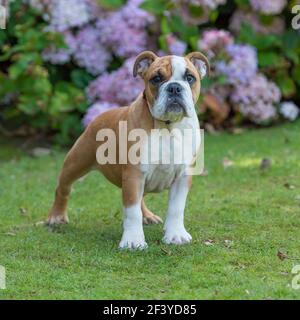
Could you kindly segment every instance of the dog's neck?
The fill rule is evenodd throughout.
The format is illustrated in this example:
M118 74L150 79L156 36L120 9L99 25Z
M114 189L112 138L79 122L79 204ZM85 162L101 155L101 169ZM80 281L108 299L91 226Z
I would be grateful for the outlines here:
M164 128L170 130L173 126L174 124L175 123L169 120L165 121L153 118L154 125L153 126L153 127L158 129L162 129ZM146 97L145 91L145 89L141 95L143 101L142 102L143 105L148 109L150 114L151 114L150 109L150 107ZM138 99L138 101L140 97L139 95Z

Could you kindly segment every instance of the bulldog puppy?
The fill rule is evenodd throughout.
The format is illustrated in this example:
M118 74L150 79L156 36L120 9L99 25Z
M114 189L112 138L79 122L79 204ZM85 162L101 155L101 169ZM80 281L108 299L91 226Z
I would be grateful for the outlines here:
M145 51L137 56L133 70L133 76L139 75L144 81L145 89L130 106L110 110L97 117L86 129L66 156L56 189L55 200L49 214L48 225L68 223L67 204L72 184L78 179L92 170L98 170L111 182L122 189L123 209L124 214L123 233L119 248L140 249L147 247L143 230L143 223L157 223L162 222L161 218L153 214L145 205L144 197L147 193L158 192L169 189L169 202L165 224L163 241L168 244L182 244L190 242L192 238L185 228L184 223L184 212L187 195L191 184L192 176L187 174L187 168L193 164L200 142L199 123L194 106L200 94L200 81L209 70L209 63L206 57L200 52L193 52L184 57L172 56L157 57L152 51ZM120 147L125 147L128 154L134 139L128 139L127 144L121 143L119 135L120 123L126 123L129 137L132 130L141 129L146 133L139 141L140 149L139 153L141 161L133 163L124 158L120 160ZM181 164L171 160L169 164L161 161L164 156L172 156L182 151L183 146L173 133L173 129L177 129L177 133L188 129L192 130L196 142L190 150L188 155ZM107 143L100 133L103 128L114 132L116 137L116 162L106 163L100 160L97 153L100 147ZM160 139L158 145L158 150L155 161L148 155L152 153L149 142L154 136L161 135L162 140L170 141L173 136L173 142L170 148L162 147Z

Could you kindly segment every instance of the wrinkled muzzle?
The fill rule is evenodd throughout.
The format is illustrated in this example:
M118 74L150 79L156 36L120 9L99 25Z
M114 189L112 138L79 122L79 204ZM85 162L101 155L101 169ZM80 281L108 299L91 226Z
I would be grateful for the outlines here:
M153 117L159 120L164 121L176 122L180 120L185 117L190 116L191 112L191 108L194 108L191 92L189 86L188 89L183 81L171 81L173 82L168 82L162 85L160 89L156 100L152 108L152 113Z

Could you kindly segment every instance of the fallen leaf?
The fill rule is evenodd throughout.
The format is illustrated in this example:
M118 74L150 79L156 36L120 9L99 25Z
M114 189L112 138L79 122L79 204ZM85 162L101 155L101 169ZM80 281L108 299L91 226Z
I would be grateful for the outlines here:
M208 133L215 135L217 134L217 132L213 125L209 123L205 123L204 128Z
M295 198L295 200L299 206L300 204L300 195L296 195Z
M44 221L39 221L35 223L34 222L34 226L37 226L46 224L46 222Z
M116 210L114 214L114 217L118 217L120 213L119 210Z
M234 268L245 269L246 269L246 266L243 264L237 261L235 261L232 263L234 266Z
M49 155L51 152L51 150L47 148L37 147L33 149L32 149L30 153L33 157L40 157Z
M285 187L290 190L296 189L295 188L295 186L289 183L285 183L284 186Z
M208 239L204 241L204 243L206 246L210 246L214 245L214 240L210 239Z
M223 167L226 169L229 167L231 167L233 165L233 161L229 160L231 159L225 158L222 160Z
M272 163L271 159L265 158L263 158L260 164L260 168L261 170L265 170L270 168Z
M284 140L285 143L290 143L290 139L287 137L285 137Z
M238 135L239 134L243 133L245 130L243 128L235 127L230 130L232 134Z
M4 233L4 235L11 236L16 236L16 234L12 232L6 232L8 233Z
M283 260L288 259L287 255L281 251L279 250L278 249L277 256L278 258L283 261Z
M168 256L172 255L172 252L162 247L161 246L161 251L167 255L170 255Z
M28 212L27 211L25 208L21 207L20 209L19 207L20 214L24 215Z
M225 246L229 248L233 245L233 241L231 240L226 239L225 241L224 239L224 242Z
M277 255L280 260L284 260L287 259L296 261L300 261L300 259L295 257L291 257L286 254L283 252L279 250L278 249Z

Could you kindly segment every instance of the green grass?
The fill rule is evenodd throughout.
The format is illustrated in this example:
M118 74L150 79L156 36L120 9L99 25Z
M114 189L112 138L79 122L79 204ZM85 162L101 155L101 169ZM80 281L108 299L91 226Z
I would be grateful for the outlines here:
M36 159L24 154L18 149L2 142L0 153L0 265L6 266L7 280L7 290L0 290L0 298L5 299L221 299L300 299L300 292L291 288L292 266L300 263L300 122L278 127L245 132L238 135L223 134L205 137L205 164L209 175L195 177L186 210L186 227L193 237L193 244L176 247L162 244L162 225L144 227L149 249L141 252L118 251L117 247L121 236L121 203L120 190L111 185L98 173L92 173L83 181L75 184L69 207L70 224L51 230L44 226L35 223L45 219L52 200L57 177L65 152L56 150L50 155ZM157 214L165 218L167 202L167 193L149 195L147 204ZM262 172L258 167L262 158L272 159L272 167ZM221 160L226 157L233 161L233 166L224 169ZM278 249L291 259L280 260L277 256ZM213 245L206 245L208 239L213 240ZM284 184L289 184L295 188L288 188Z

